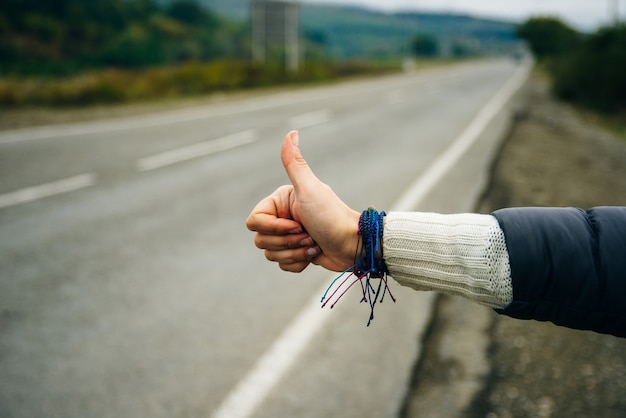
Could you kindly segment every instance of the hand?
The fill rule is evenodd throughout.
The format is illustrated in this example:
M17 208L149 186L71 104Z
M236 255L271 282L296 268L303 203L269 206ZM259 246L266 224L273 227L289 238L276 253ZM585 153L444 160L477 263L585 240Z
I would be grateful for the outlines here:
M249 230L256 232L255 245L264 250L267 260L278 262L281 269L293 272L302 272L311 262L330 270L341 272L353 265L358 243L358 223L360 215L342 202L330 187L320 181L314 174L302 156L299 147L299 132L293 131L286 136L282 146L281 159L292 185L282 186L268 197L259 202L247 219L246 224Z

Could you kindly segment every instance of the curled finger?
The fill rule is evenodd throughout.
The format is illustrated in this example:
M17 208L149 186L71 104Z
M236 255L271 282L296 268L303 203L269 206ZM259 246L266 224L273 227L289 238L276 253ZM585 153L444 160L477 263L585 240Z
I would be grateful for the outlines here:
M280 235L272 235L257 233L254 240L256 246L260 249L275 251L315 246L314 241L306 234Z
M309 263L321 253L321 249L316 246L311 246L307 247L303 247L295 249L289 249L273 251L269 250L265 250L265 257L270 261L278 262L281 265L286 265L302 263Z

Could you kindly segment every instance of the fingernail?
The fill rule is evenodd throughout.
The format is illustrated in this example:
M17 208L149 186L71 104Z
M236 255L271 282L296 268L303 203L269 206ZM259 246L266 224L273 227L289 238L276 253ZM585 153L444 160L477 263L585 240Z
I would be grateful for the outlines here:
M311 237L308 237L300 241L300 245L303 246L309 246L316 245Z
M299 132L297 131L293 131L291 134L291 140L294 146L299 146Z
M295 228L297 229L294 229L288 232L291 234L299 234L303 232L304 231L300 228Z
M319 248L317 247L311 247L306 250L306 254L311 257L313 257L319 255L321 252Z

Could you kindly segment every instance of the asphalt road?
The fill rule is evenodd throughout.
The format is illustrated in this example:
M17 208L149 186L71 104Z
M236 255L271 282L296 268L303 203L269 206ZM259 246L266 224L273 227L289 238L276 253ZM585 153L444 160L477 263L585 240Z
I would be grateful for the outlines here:
M287 130L299 128L303 153L320 178L331 185L348 204L355 208L412 209L454 212L470 210L486 180L487 169L510 116L511 102L485 116L484 109L521 68L509 60L493 60L413 73L234 99L192 108L126 118L0 132L0 417L145 417L255 416L259 417L396 416L405 396L412 367L420 351L420 338L430 320L432 297L391 285L398 302L381 304L371 327L365 327L369 313L357 293L349 295L333 311L310 308L332 276L316 267L300 275L285 273L263 259L243 223L256 202L287 181L279 159L280 143Z

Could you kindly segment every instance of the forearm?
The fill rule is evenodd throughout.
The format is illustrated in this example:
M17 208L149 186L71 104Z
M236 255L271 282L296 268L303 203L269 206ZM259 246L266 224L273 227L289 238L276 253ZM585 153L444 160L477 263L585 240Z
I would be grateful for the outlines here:
M390 276L403 285L420 290L429 290L466 297L478 303L495 308L503 308L509 305L513 299L509 260L503 233L496 219L490 215L466 214L447 215L415 212L390 212L385 219L383 246L383 254L388 267Z
M513 208L496 211L494 215L505 234L515 295L514 301L501 313L520 319L548 320L556 324L578 329L586 329L626 337L626 305L624 301L626 290L626 207L598 207L585 211L575 208Z

